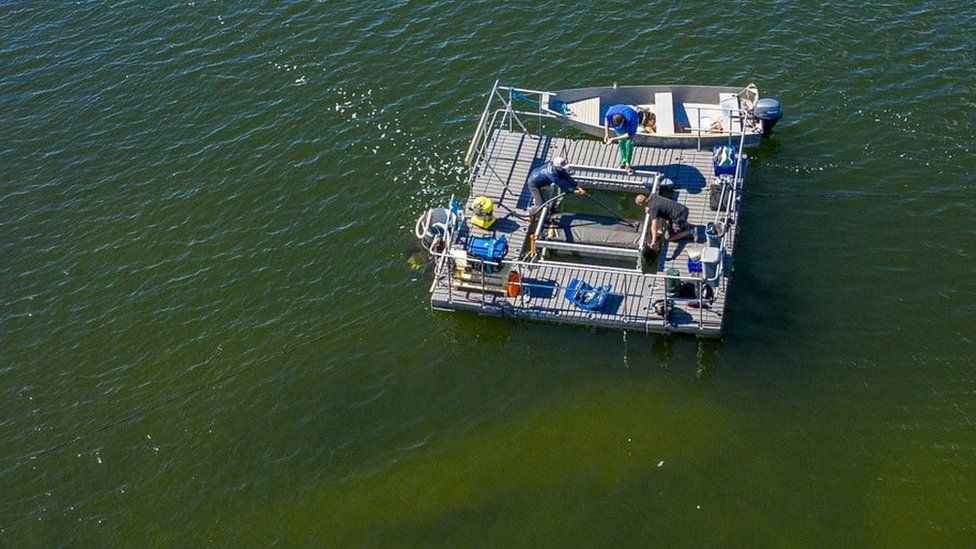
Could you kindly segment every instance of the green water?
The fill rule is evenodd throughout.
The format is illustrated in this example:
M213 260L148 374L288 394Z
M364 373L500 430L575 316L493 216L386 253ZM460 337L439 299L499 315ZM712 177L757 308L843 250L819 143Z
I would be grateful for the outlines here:
M591 7L519 2L0 2L0 419L0 546L395 545L846 545L965 545L976 539L976 176L976 96L973 85L976 15L971 2L831 2L595 4ZM412 221L427 207L465 189L461 160L494 79L535 89L646 83L756 84L785 105L776 136L752 152L723 339L711 341L505 321L429 311L426 273L409 267Z

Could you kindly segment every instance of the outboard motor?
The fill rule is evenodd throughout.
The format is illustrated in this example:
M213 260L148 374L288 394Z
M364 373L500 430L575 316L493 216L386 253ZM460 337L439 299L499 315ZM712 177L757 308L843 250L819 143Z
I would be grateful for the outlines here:
M762 137L767 138L772 134L773 128L782 117L782 108L780 104L777 100L770 98L760 98L757 102L753 110L753 116L762 122Z

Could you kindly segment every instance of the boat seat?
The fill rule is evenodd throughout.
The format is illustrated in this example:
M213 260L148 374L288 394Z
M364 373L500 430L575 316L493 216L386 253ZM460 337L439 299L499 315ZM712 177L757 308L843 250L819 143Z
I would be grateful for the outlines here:
M655 98L653 108L657 122L657 129L659 134L670 134L677 133L675 126L673 96L672 92L654 93Z
M726 131L740 131L741 127L741 120L739 116L728 111L723 111L722 116L723 124ZM738 94L730 93L719 93L720 107L723 109L740 109Z
M573 118L580 122L595 125L602 125L600 118L600 97L591 98L566 104L571 110Z
M720 94L723 96L719 105L702 103L688 103L684 105L688 113L688 128L693 132L699 128L707 134L713 125L720 122L722 130L726 132L730 131L735 132L739 131L740 122L738 117L722 109L738 109L738 98L733 94Z

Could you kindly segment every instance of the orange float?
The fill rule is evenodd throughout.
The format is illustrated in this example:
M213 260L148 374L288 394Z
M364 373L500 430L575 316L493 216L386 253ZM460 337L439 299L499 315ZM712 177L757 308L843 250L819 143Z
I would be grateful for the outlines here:
M521 281L520 274L515 270L511 270L509 273L507 278L506 295L511 298L517 297L521 291Z

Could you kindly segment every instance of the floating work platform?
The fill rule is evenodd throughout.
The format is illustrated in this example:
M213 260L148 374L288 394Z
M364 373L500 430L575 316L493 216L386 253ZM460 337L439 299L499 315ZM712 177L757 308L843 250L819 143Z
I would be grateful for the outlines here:
M649 332L676 332L717 338L722 330L747 159L739 147L735 175L726 179L719 210L709 208L709 187L714 178L713 150L635 147L632 176L618 168L618 148L590 139L572 139L531 131L496 85L467 155L469 196L463 207L467 212L475 198L483 195L493 200L496 221L487 231L462 218L453 219L430 247L434 264L430 289L432 308L445 311L469 311L484 315ZM674 200L688 207L693 236L680 242L664 241L659 252L649 259L641 255L649 218L631 220L551 212L548 207L535 213L527 181L530 171L557 156L568 158L573 177L588 191L607 191L599 196L624 193L628 198L654 190L668 189ZM566 290L575 278L593 287L610 286L606 302L597 310L588 310L568 300ZM473 238L502 235L507 239L508 253L500 261L483 261L466 254ZM711 262L700 272L690 272L687 251L702 251L702 263ZM718 223L727 229L720 235L705 235L705 226ZM492 101L500 99L503 106L491 112ZM683 286L691 295L672 290Z

